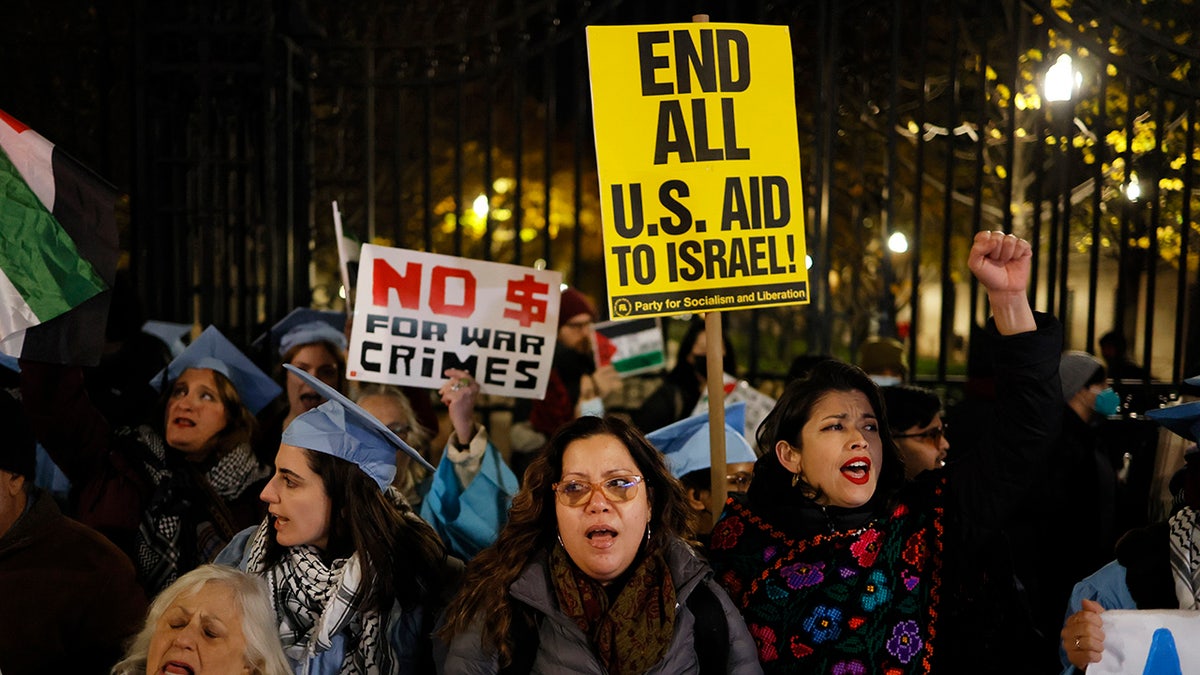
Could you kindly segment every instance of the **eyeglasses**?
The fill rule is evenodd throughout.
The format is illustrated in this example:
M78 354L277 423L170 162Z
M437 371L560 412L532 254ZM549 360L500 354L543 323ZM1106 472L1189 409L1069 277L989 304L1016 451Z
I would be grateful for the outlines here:
M945 434L949 424L944 423L940 426L921 432L906 434L893 434L893 438L899 439L902 438L919 438L928 440L934 443L938 443Z
M589 502L594 490L599 489L607 500L616 503L620 503L630 501L636 497L639 485L643 480L642 476L633 475L610 478L600 483L592 483L588 481L573 480L553 484L552 490L557 493L558 501L565 506L572 507L583 506Z
M726 475L726 481L732 486L736 486L737 491L746 491L754 476L753 472L740 471L733 474Z

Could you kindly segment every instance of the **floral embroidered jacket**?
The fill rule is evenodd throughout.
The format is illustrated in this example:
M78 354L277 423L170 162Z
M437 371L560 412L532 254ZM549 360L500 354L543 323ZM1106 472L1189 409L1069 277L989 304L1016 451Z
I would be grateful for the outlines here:
M873 519L856 529L824 533L802 540L794 539L756 516L740 502L733 501L713 536L709 552L723 566L717 578L738 605L759 648L759 659L767 672L807 672L839 675L928 673L935 648L940 587L942 508L913 508L901 501L886 518ZM943 490L936 485L934 499L940 499Z
M717 578L741 610L758 649L766 673L810 673L826 675L988 672L989 658L999 662L1006 645L996 641L981 649L980 630L997 621L996 609L981 588L995 582L978 574L988 553L985 534L1001 531L1023 498L1061 422L1062 400L1057 368L1061 344L1060 326L1052 317L1038 314L1038 331L1001 337L992 328L999 423L995 435L940 471L924 473L892 495L878 494L867 504L854 510L824 507L791 493L773 494L753 483L749 493L730 500L712 535L709 556Z

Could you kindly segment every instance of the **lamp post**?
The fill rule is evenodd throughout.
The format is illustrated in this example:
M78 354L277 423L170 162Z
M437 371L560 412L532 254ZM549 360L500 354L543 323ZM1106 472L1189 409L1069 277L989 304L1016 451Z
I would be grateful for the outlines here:
M896 281L893 256L907 252L908 248L908 239L902 232L894 232L885 240L885 244L881 259L881 291L879 297L879 336L898 338L896 301L893 288ZM883 234L887 235L884 229Z
M1065 321L1067 317L1067 277L1070 233L1069 229L1071 205L1069 166L1071 147L1071 128L1073 124L1073 97L1082 80L1082 74L1075 70L1071 56L1065 53L1058 56L1054 64L1046 72L1044 80L1044 97L1051 108L1058 134L1055 144L1060 146L1059 167L1059 201L1052 224L1050 265L1047 288L1050 306L1054 305L1055 285L1058 284L1058 316ZM1056 265L1060 261L1061 265L1056 276Z

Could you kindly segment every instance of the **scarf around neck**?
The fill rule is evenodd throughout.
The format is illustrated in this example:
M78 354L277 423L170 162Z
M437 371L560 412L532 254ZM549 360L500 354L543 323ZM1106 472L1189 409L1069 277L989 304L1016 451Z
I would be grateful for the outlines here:
M674 635L676 596L671 573L660 553L644 557L629 574L626 585L611 600L605 586L582 573L574 564L561 546L555 546L550 557L551 580L561 609L588 637L607 671L614 675L629 675L646 672L663 658Z
M248 444L241 444L222 456L207 471L201 472L179 457L170 457L163 437L147 426L128 428L118 432L125 440L143 448L142 466L156 487L144 510L136 539L136 562L139 576L152 596L176 580L180 574L209 561L218 554L237 532L237 526L231 520L225 503L239 497L252 485L268 477L271 471L259 464Z
M1189 507L1184 507L1169 518L1170 563L1173 577L1176 597L1179 603L1179 609L1186 610L1200 609L1198 598L1200 594L1200 525L1197 521L1197 512Z
M289 546L279 561L268 568L264 561L270 534L270 517L264 519L252 537L246 571L264 577L269 585L280 625L279 632L285 653L293 663L303 663L332 646L335 636L345 634L345 657L338 672L342 674L371 675L397 673L395 664L391 662L389 649L380 649L382 618L378 610L360 611L368 590L359 554L325 563L321 558L319 549L313 546Z

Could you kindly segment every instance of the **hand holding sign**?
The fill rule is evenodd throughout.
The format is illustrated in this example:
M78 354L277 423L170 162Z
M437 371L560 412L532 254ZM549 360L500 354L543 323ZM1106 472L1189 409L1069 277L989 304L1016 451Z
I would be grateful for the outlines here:
M597 395L602 398L615 391L622 386L621 376L613 365L599 367L592 375L593 380L595 384Z
M1082 602L1082 609L1067 619L1061 632L1062 646L1071 664L1082 671L1090 664L1100 662L1103 651L1105 635L1103 629L1103 621L1101 614L1105 610L1100 604L1085 598Z
M448 379L438 390L442 403L447 406L448 414L454 430L458 445L466 446L474 435L475 427L474 419L475 401L480 389L479 385L467 371L458 369L447 369L444 374Z
M1086 663L1088 675L1176 675L1200 672L1200 643L1191 638L1200 630L1200 612L1179 610L1111 610L1094 616L1102 617L1104 642L1101 656L1097 661ZM1086 646L1081 639L1081 648Z

